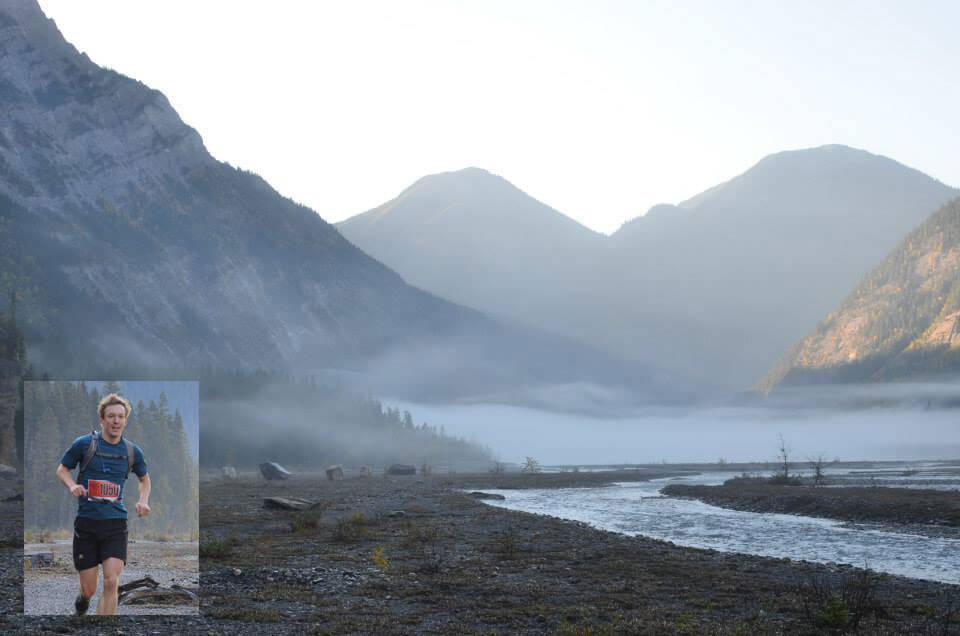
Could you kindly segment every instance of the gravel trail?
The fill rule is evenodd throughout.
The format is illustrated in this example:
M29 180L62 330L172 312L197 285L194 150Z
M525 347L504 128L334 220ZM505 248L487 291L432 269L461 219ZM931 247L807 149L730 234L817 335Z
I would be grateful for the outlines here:
M73 603L78 591L77 575L72 563L71 539L64 539L46 543L28 544L26 550L52 550L57 554L54 566L39 568L24 568L24 610L27 615L65 615L74 613ZM149 575L165 588L176 584L186 587L197 587L199 579L198 574L197 542L162 542L139 540L131 541L128 546L128 563L120 577L120 585ZM179 614L199 614L198 605L130 605L120 604L117 609L117 615ZM102 576L96 593L91 602L88 614L94 615L102 590Z

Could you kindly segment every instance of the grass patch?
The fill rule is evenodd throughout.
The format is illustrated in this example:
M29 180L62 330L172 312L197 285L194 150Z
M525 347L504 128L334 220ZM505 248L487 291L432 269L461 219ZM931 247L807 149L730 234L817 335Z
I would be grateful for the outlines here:
M230 537L224 538L217 538L209 537L201 538L199 545L199 557L206 558L220 559L230 555L235 547L239 544L235 536L231 535Z
M64 528L54 530L37 528L25 528L23 534L23 543L47 543L59 539L65 539L72 538L73 530Z
M491 542L491 550L505 559L513 559L520 551L520 543L516 531L510 528L498 534L495 540Z
M347 543L354 542L366 537L368 534L368 518L361 512L355 512L348 517L339 519L335 524L332 538L334 541Z
M262 623L274 623L282 621L285 617L282 613L275 609L265 608L221 608L210 611L207 615L215 619L236 620L245 622Z
M300 534L316 532L321 527L321 512L312 510L298 513L291 519L291 531Z

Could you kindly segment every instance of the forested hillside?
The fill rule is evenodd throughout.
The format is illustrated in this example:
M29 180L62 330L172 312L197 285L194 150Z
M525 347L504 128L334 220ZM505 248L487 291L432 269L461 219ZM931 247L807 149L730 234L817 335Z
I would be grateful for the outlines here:
M791 350L782 361L759 385L768 391L779 384L802 384L903 379L948 372L960 371L960 199L955 199L937 211L918 227L861 282L838 309L828 315L815 331Z

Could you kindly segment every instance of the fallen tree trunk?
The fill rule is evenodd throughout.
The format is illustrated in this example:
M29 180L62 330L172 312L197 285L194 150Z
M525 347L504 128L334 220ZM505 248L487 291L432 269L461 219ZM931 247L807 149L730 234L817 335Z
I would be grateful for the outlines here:
M307 500L295 498L272 497L268 497L264 499L264 507L269 509L292 510L296 510L301 511L314 509L320 505L320 502L314 502Z

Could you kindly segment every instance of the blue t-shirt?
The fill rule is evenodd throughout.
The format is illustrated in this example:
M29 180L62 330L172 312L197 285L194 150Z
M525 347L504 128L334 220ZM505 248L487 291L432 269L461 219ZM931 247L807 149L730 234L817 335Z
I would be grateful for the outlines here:
M127 519L127 511L122 502L123 491L128 465L126 454L126 446L122 438L117 444L111 444L99 436L95 455L91 459L82 478L78 483L87 488L90 480L106 480L118 485L120 490L116 501L108 503L91 500L85 495L78 498L78 517L98 519ZM88 434L76 439L63 455L60 463L72 470L78 465L88 450L92 436ZM134 462L131 471L141 478L148 473L142 450L134 443ZM105 457L100 455L114 455L119 457Z

